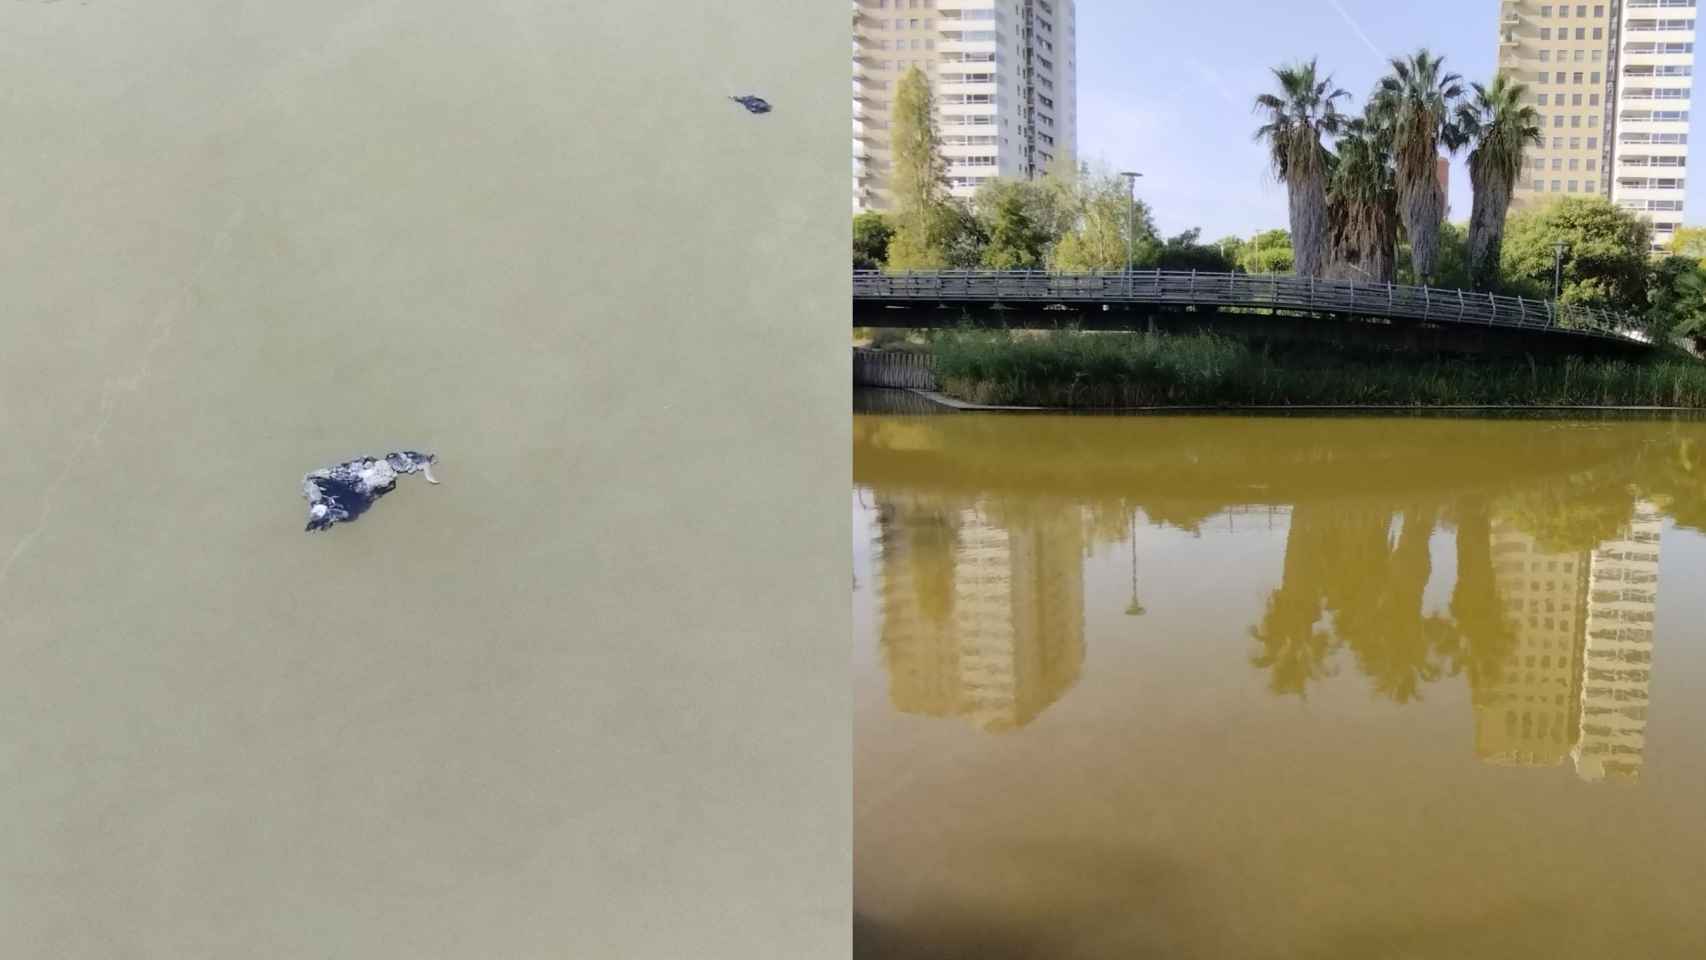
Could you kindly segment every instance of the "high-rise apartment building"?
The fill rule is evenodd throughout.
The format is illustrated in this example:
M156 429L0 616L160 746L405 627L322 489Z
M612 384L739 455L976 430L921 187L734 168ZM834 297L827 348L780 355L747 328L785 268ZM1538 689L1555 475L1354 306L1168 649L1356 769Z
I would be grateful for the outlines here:
M910 67L924 72L933 92L951 194L966 198L991 177L1038 177L1057 158L1070 157L1076 148L1075 0L853 0L853 209L887 209L891 203L886 184L892 156L891 116L898 81Z
M1655 249L1666 245L1683 221L1689 112L1692 84L1696 0L1607 0L1595 3L1543 3L1536 0L1499 0L1499 66L1527 84L1530 102L1542 116L1544 144L1531 150L1513 197L1513 209L1532 207L1559 195L1599 195L1651 219Z

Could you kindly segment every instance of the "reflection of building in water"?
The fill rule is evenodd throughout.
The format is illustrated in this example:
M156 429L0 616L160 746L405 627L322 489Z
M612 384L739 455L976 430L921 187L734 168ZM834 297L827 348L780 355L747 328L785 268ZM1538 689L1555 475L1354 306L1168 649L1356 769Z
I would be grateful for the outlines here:
M996 523L975 508L933 507L886 497L879 499L882 530L882 641L890 677L892 703L903 712L935 716L962 715L988 731L1013 729L1032 721L1076 682L1083 658L1083 521L1077 507L1042 515L1025 509Z
M1635 517L1622 538L1601 544L1591 555L1591 583L1586 622L1585 673L1580 695L1581 733L1573 754L1578 774L1588 780L1637 778L1643 762L1658 574L1661 515L1654 503L1637 502Z
M1475 691L1477 754L1485 761L1498 764L1550 766L1563 762L1576 738L1578 685L1581 677L1581 639L1587 599L1588 565L1586 552L1552 553L1541 551L1533 538L1507 523L1497 523L1491 533L1495 587L1516 639L1496 678Z

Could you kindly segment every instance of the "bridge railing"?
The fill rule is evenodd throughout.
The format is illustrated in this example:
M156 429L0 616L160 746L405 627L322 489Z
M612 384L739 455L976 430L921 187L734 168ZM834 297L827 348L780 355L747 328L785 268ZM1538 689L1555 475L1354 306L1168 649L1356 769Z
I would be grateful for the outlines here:
M1019 302L1072 304L1123 303L1258 308L1417 320L1428 322L1529 329L1650 343L1644 320L1601 309L1447 288L1321 279L1291 275L1149 270L1074 274L1024 270L1010 271L959 270L922 273L889 273L857 269L853 275L853 298L897 304L934 304Z

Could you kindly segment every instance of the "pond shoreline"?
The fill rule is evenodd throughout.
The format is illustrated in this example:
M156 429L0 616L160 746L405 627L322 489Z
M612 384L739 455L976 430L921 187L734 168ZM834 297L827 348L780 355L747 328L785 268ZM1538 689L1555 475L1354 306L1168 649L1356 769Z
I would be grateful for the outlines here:
M1048 406L982 404L961 400L937 391L907 388L886 388L871 387L859 389L891 389L902 390L948 408L970 412L1100 412L1115 413L1329 411L1383 412L1482 411L1539 412L1649 412L1706 414L1701 408L1683 406L1627 405L1505 404L1462 404L1440 405L1418 404L1225 404L1221 405L1189 404L1116 407Z
M1006 331L938 331L916 350L854 349L854 384L916 390L936 403L957 409L1010 411L1087 410L1130 413L1196 410L1380 411L1663 411L1706 410L1706 363L1675 353L1639 362L1570 356L1501 358L1252 344L1212 335L1088 334L1070 330L1023 337Z

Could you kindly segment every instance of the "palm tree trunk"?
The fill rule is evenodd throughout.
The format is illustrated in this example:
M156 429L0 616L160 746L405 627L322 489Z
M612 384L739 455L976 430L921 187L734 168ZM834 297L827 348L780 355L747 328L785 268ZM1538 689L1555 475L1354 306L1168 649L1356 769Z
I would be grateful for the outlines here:
M1511 199L1510 184L1495 173L1490 173L1480 182L1473 184L1473 200L1468 239L1468 258L1472 284L1476 290L1490 290L1498 277L1502 244L1502 234Z
M1317 168L1306 173L1297 169L1298 164L1288 178L1289 218L1294 257L1294 270L1297 276L1320 277L1325 263L1328 220L1324 173Z
M1412 263L1418 282L1430 283L1435 273L1439 251L1439 228L1443 213L1443 199L1436 177L1434 165L1430 160L1425 175L1403 178L1400 187L1404 223L1411 242Z

